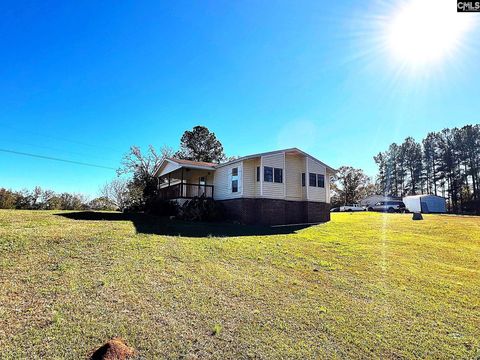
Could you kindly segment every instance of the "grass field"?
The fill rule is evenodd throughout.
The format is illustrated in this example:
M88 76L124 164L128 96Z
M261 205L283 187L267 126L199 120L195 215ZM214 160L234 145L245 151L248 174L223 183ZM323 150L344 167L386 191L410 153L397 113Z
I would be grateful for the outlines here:
M0 211L0 359L43 358L82 358L112 336L120 336L138 351L138 358L296 359L319 358L480 358L480 218L426 215L424 221L413 222L410 215L368 213L334 214L330 223L294 231L283 228L276 234L264 229L217 225L185 224L139 216L128 217L118 214L89 215L41 211ZM224 234L229 237L207 236Z

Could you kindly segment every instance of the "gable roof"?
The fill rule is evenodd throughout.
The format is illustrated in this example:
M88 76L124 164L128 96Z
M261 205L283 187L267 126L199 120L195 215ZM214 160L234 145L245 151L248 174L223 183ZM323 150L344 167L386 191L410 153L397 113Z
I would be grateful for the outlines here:
M233 160L220 164L213 163L188 160L173 158L165 158L155 172L155 176L157 176L161 169L165 167L167 163L173 165L172 170L168 171L169 172L173 171L182 167L188 168L210 170L214 170L221 167L243 161L250 159L259 157L264 156L274 155L280 153L294 153L303 155L319 163L327 168L330 172L336 172L336 170L321 161L297 148L289 148L287 149L277 150L269 152L260 153L249 155Z
M155 170L154 176L158 176L162 169L169 167L169 170L164 174L172 172L183 167L186 168L206 170L214 170L217 164L213 163L205 162L201 162L172 158L165 158L160 164L156 171Z
M263 156L275 155L276 154L285 152L286 153L297 153L305 156L319 163L324 166L329 170L332 172L336 172L336 170L319 160L305 152L297 148L286 148L288 149L275 150L275 151L260 153L249 155L224 163L216 165L215 167L218 168L231 164L242 161Z

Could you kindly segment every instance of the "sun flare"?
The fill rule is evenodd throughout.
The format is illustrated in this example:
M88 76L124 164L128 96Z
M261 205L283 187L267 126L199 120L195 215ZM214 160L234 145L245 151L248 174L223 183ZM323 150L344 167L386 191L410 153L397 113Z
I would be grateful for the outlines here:
M463 37L472 26L471 17L463 13L456 13L456 2L451 0L409 0L398 8L387 26L386 35L387 46L396 59L413 66L430 64L439 61L448 56L453 56L462 44Z

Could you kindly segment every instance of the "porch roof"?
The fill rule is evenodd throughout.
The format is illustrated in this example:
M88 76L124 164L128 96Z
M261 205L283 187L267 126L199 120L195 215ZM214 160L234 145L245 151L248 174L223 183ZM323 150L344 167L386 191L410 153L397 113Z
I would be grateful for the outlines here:
M182 168L194 169L207 170L211 171L215 170L215 166L218 164L206 162L200 162L188 160L171 158L167 158L163 160L158 169L155 173L155 176L158 177L166 175L175 171Z

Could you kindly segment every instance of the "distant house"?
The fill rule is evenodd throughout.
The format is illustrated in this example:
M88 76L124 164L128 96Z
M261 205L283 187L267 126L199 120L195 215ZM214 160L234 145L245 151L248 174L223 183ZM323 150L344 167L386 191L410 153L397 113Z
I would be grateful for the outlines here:
M412 196L407 196L402 199L405 205L407 210L411 212L434 213L444 213L447 211L446 206L446 202L445 198L439 196L433 195L416 195Z
M330 220L330 188L329 179L335 170L312 156L296 148L281 150L251 155L221 164L200 162L170 158L165 159L156 172L159 182L159 193L162 198L181 202L197 196L204 196L223 203L228 218L247 224L261 224L272 225L326 222Z
M368 208L375 205L377 203L382 201L386 201L401 200L401 198L400 197L381 195L372 195L365 198L359 202L360 205L364 207Z

